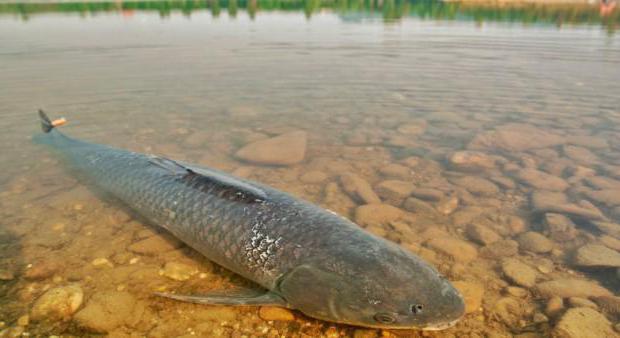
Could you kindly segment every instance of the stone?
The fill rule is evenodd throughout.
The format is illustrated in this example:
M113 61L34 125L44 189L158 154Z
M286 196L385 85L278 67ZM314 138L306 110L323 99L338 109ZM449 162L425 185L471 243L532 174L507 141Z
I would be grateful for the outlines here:
M100 268L104 268L107 267L112 268L113 266L113 265L107 258L101 257L93 260L91 263L94 267Z
M442 200L444 197L444 193L441 191L436 189L428 188L414 188L411 193L411 195L417 198L428 201L436 202Z
M517 187L516 186L515 182L511 179L507 177L501 176L492 176L488 178L493 182L499 186L504 189L514 189Z
M564 303L562 298L557 296L552 296L548 301L545 308L545 312L548 316L553 317L554 317L561 313L564 309Z
M608 207L612 208L615 207L620 206L620 189L605 189L603 190L598 190L585 192L586 196L596 202L604 204Z
M519 235L517 238L519 245L522 250L529 251L536 253L543 253L550 252L553 248L553 242L552 242L540 233L530 231Z
M317 184L325 181L328 177L328 175L323 172L319 171L309 171L300 176L300 181L307 184Z
M417 135L421 134L425 131L427 126L427 122L423 120L418 120L418 121L407 123L400 125L397 129L399 133L406 135Z
M259 317L264 320L271 321L291 321L295 319L294 314L289 310L285 308L269 306L262 306L259 310Z
M167 262L161 272L162 275L174 280L181 281L189 280L193 276L199 272L195 267L185 264L176 262Z
M579 297L569 297L568 302L571 307L586 307L591 308L595 310L599 310L597 304L585 298Z
M201 130L193 132L186 137L184 141L184 144L190 147L200 147L202 146L208 141L211 134L210 132L209 132Z
M293 131L272 138L256 141L246 145L240 149L235 153L235 157L241 160L253 163L268 165L291 165L302 162L305 156L307 140L307 133L303 131Z
M611 249L618 251L620 251L620 240L617 239L608 235L603 235L599 237L600 242L604 245Z
M56 262L51 260L42 260L34 263L24 272L23 277L29 280L40 280L48 278L52 276L60 269L60 265Z
M438 202L436 206L436 210L442 214L447 215L449 215L453 213L458 208L460 200L457 196L452 196L445 198Z
M177 249L181 247L184 244L170 235L164 234L159 235L150 237L139 241L132 244L128 247L129 251L140 254L149 255L153 255Z
M0 269L0 281L9 281L14 279L15 277L14 273L12 271L5 269Z
M598 312L590 308L584 307L570 308L561 318L554 328L551 334L553 338L590 338L613 337L617 337L617 333L613 329L611 324L607 318Z
M491 131L486 131L476 135L466 148L471 149L479 150L484 149L495 149L505 151L509 153L521 152L532 149L548 148L565 143L565 138L548 130L541 129L532 125L519 123L509 123L498 127Z
M412 197L408 197L403 204L403 208L408 211L415 213L424 214L435 214L436 212L432 205L426 202Z
M353 338L376 338L378 337L377 330L373 329L355 329L353 332Z
M50 289L47 291L36 300L30 312L30 318L35 321L53 322L60 321L68 321L75 312L81 305L83 300L83 292L80 286L76 285L67 285Z
M612 249L610 249L602 245L594 244L588 244L577 249L573 258L573 264L583 267L603 267L607 268L614 267L620 267L620 253Z
M491 169L495 167L495 159L488 155L484 153L475 151L458 151L453 153L448 156L448 162L453 168L465 171L475 171L482 170Z
M587 164L590 164L598 162L598 157L592 152L589 149L582 147L570 145L563 145L563 151L564 155L574 161Z
M396 207L386 204L368 204L357 207L355 211L355 219L356 223L362 226L377 225L383 225L395 221L404 216L404 211Z
M506 289L506 291L509 295L520 298L523 298L527 296L528 292L526 289L520 287L508 286Z
M576 226L569 218L561 214L551 213L546 213L544 220L545 234L554 240L560 242L569 241L575 238L577 234Z
M610 291L594 282L579 279L563 278L564 279L559 279L538 283L534 288L537 293L543 297L548 298L556 296L561 298L576 297L582 297L586 298L600 296L607 296L612 295Z
M466 190L475 195L484 196L491 196L495 195L499 193L499 188L495 184L490 181L480 177L470 176L467 176L451 180L454 184L466 189Z
M463 296L465 303L465 309L466 313L470 313L478 311L481 307L484 294L484 286L480 283L468 281L453 281L452 284L461 294Z
M530 203L533 209L538 212L547 212L564 214L590 220L604 220L605 218L603 214L598 210L583 207L567 201L567 197L563 193L546 191L534 191L531 196Z
M620 317L620 297L616 296L608 295L610 296L605 296L593 297L593 299L601 310L613 317Z
M122 326L126 326L130 327L136 325L141 319L145 310L145 305L137 301L133 295L125 291L102 291L94 293L84 308L74 315L74 320L78 326L90 332L105 333L112 331L117 328Z
M363 202L367 204L376 204L381 203L381 201L368 182L357 175L352 173L345 173L339 176L340 182L343 189L349 196L355 200Z
M19 317L17 321L17 325L22 326L28 326L29 322L29 315L23 315Z
M412 183L406 181L394 180L386 180L379 183L375 188L375 190L382 199L386 201L391 202L391 204L397 205L401 204L403 200L409 196L415 187Z
M593 224L595 225L597 229L606 234L617 239L620 239L620 224L609 222L594 222Z
M411 169L403 165L393 163L385 166L379 169L379 172L384 176L398 179L405 180L411 177Z
M569 185L565 180L559 177L534 169L527 168L521 170L516 174L516 178L523 183L537 189L553 191L563 191L567 189Z
M455 261L465 263L469 262L477 258L477 249L473 246L466 242L456 238L450 237L439 237L437 238L432 238L426 242L427 246L438 252L448 256Z
M519 243L513 240L499 240L488 245L482 248L480 252L481 257L491 259L495 259L505 257L509 257L513 256L517 254L519 249Z
M587 184L598 190L602 190L609 189L615 190L620 189L620 181L608 177L600 176L591 176L593 177L588 177L584 179Z
M473 223L468 225L466 229L466 235L473 241L478 243L482 245L487 245L497 241L501 239L499 235L492 230L485 226L480 224Z
M505 276L511 281L516 284L524 287L531 288L535 284L537 277L537 273L534 269L518 260L514 258L506 258L502 263L502 270Z

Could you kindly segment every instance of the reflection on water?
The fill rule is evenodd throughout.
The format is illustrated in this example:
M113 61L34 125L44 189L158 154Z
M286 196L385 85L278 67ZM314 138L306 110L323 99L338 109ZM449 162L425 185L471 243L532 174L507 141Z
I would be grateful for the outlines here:
M92 14L115 11L130 15L134 11L156 11L164 18L177 10L189 17L193 11L209 10L215 18L224 10L232 17L236 17L239 10L245 10L253 19L258 11L303 11L308 18L324 10L331 10L340 14L346 20L360 20L368 17L379 16L389 22L410 16L430 19L475 21L480 23L490 21L554 24L560 26L567 24L599 24L611 31L616 29L620 21L620 11L615 10L602 17L598 6L587 4L522 4L504 5L500 7L484 2L465 3L455 2L444 2L433 0L338 0L332 1L310 0L236 0L230 1L224 0L190 1L175 0L167 1L91 2L34 3L0 4L0 13L16 13L25 21L35 14L55 12L74 12L82 14Z
M0 20L0 245L0 331L9 336L92 335L170 337L187 336L260 337L397 337L535 337L551 335L617 337L620 278L620 100L617 91L620 74L620 38L597 26L611 27L588 6L531 6L482 9L474 5L427 2L259 2L218 3L220 15L214 18L215 3L195 2L49 4L2 5ZM437 333L396 332L361 329L310 319L299 313L249 307L233 308L176 303L151 296L155 290L190 294L249 285L116 204L93 193L67 172L54 154L31 143L31 135L40 132L35 112L40 107L69 120L65 133L96 142L210 166L271 185L349 217L369 231L396 242L432 263L465 293L468 315L452 329ZM287 142L291 152L302 156L298 164L285 155L280 166L265 165L242 147L281 135L307 135L307 142ZM596 23L592 25L515 25L500 21ZM159 15L190 7L191 19L172 14L163 20ZM386 25L384 12L401 20ZM481 18L493 22L477 25L469 20Z

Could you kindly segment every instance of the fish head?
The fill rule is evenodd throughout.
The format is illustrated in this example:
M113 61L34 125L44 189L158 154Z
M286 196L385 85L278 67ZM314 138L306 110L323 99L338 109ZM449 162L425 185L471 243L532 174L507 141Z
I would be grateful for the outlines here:
M363 253L357 252L343 252L339 259L326 262L302 265L297 267L283 277L279 284L279 292L291 306L309 316L328 321L358 326L386 329L442 330L451 327L464 315L465 307L463 298L453 285L430 265L414 255L404 251L394 245L376 251Z

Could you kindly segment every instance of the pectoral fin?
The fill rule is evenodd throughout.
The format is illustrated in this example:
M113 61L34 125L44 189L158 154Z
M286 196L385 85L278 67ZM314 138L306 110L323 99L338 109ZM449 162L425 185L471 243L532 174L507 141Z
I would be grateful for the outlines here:
M288 307L286 301L277 294L270 292L260 294L248 295L226 295L219 292L215 292L210 294L200 295L181 295L166 293L162 293L156 292L155 295L181 301L200 304L237 306L252 305L262 306L264 305L273 306Z

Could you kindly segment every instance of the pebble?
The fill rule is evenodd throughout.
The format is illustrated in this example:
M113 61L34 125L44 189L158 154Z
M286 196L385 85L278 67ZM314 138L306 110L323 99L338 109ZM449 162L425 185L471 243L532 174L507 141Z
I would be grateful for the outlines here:
M510 153L521 152L532 149L548 148L565 143L565 138L546 129L542 129L529 124L519 123L509 123L497 127L493 130L483 132L475 136L471 142L467 146L468 149L493 149L502 150Z
M590 308L584 307L570 308L561 318L554 328L552 333L553 337L580 338L618 337L614 331L611 324L607 318L598 312Z
M428 201L435 202L442 200L444 197L444 193L441 191L436 189L428 188L415 188L411 191L411 195L420 199Z
M448 156L448 161L451 166L456 169L467 171L475 171L482 170L491 169L495 167L495 159L488 155L482 152L474 151L458 151L453 153Z
M569 218L561 214L553 213L546 213L544 220L545 233L552 239L559 242L569 241L575 238L577 234L576 226Z
M294 314L289 310L284 308L278 307L266 306L262 306L259 310L259 317L267 321L291 321L295 319Z
M620 188L614 189L594 190L585 192L586 196L592 200L605 205L610 208L620 206Z
M459 204L459 200L457 196L451 196L449 197L444 199L439 202L436 206L436 210L445 215L449 215L453 213L458 208Z
M35 301L30 313L31 319L35 321L67 321L71 316L80 306L83 300L83 292L80 286L76 285L65 286L49 289Z
M113 266L113 264L106 258L96 258L90 263L94 266L99 268L108 267L112 268Z
M600 309L614 317L620 317L620 297L616 296L609 295L607 296L592 297L593 299L599 307Z
M495 259L503 257L508 257L513 256L517 254L519 249L519 245L516 241L512 240L499 240L488 245L482 248L480 253L482 257L491 259Z
M517 238L519 245L522 250L529 251L536 253L543 253L550 252L553 248L553 242L551 241L541 234L536 232L530 231L519 235Z
M357 207L355 211L355 219L356 223L362 226L379 225L387 224L397 220L404 215L404 211L391 205L385 204L368 204Z
M462 295L464 299L465 303L465 307L466 313L470 313L475 312L479 310L481 306L485 288L482 284L476 282L466 281L455 281L451 283Z
M601 220L605 219L604 215L597 209L583 207L573 203L569 203L565 194L560 192L555 192L539 190L532 193L530 200L531 207L538 212L548 212L564 214L571 216L574 216L591 220Z
M573 259L573 264L583 267L603 267L607 268L616 267L620 267L620 253L612 249L607 248L606 246L595 244L587 244L576 250Z
M512 286L508 286L506 289L506 292L510 295L515 297L522 298L526 297L528 292L527 291L526 289L519 287Z
M375 190L380 197L384 200L394 205L400 205L404 199L408 197L415 188L414 184L406 181L394 180L386 180L379 183L375 188Z
M180 241L169 235L165 234L160 234L160 235L149 237L145 239L139 241L132 244L128 247L129 251L140 254L152 255L169 251L177 249L183 245Z
M403 208L408 211L415 213L424 214L435 214L436 212L432 205L426 202L416 198L410 197L405 200L403 204Z
M521 170L516 174L516 178L523 183L537 189L553 191L563 191L567 189L569 185L565 180L559 177L534 169L527 168Z
M145 310L145 305L136 300L129 292L123 291L102 291L94 293L84 308L74 315L74 320L78 326L90 332L104 333L109 332L121 326L132 326L139 322Z
M394 163L392 163L380 168L379 171L382 175L387 177L405 180L411 177L411 169L406 166Z
M17 321L17 325L22 326L28 326L30 317L28 316L30 315L23 315L19 317Z
M319 171L310 171L300 176L300 181L304 183L311 184L315 184L320 183L324 181L328 178L328 175L323 172Z
M508 279L516 284L524 287L531 288L535 284L537 277L537 273L534 269L518 260L514 258L506 258L502 263L502 270L504 274Z
M495 184L490 181L480 177L470 176L467 176L451 180L454 184L464 188L471 193L475 195L484 196L493 196L499 193L499 188Z
M353 338L376 338L378 337L377 330L371 329L355 329L353 332Z
M235 157L241 160L253 163L268 165L290 165L302 162L305 156L307 141L307 133L303 131L293 131L272 138L256 141L246 145L240 149L235 153Z
M161 272L162 275L174 280L180 281L184 281L189 279L200 271L194 267L186 264L175 262L167 262Z
M610 291L596 283L591 281L579 279L563 278L539 283L534 287L535 291L542 296L548 298L556 296L564 298L573 297L582 297L586 298L600 296L607 296L612 295Z
M501 238L497 233L485 226L480 224L473 223L468 225L466 229L466 235L473 241L483 245L487 245L497 241L501 239Z
M533 322L537 324L544 323L549 321L549 318L543 314L539 312L536 312L533 317Z
M23 277L30 280L40 280L48 278L54 275L59 269L59 264L53 261L49 260L43 260L34 263L24 272Z
M0 269L0 281L9 281L14 279L15 277L13 272L5 269Z
M381 203L380 199L368 182L357 175L352 173L345 173L339 176L341 186L343 189L349 196L355 200L363 202L367 204L376 204Z
M471 261L477 258L477 250L475 247L468 243L459 239L451 237L440 237L436 238L432 238L426 242L427 246L438 252L448 256L454 260L458 262L466 263Z
M563 311L564 307L564 303L562 298L557 296L553 296L555 297L551 297L547 303L545 308L545 312L548 316L553 317L557 316L559 314Z
M568 302L571 307L586 307L598 310L598 306L593 302L585 298L579 297L568 297Z

